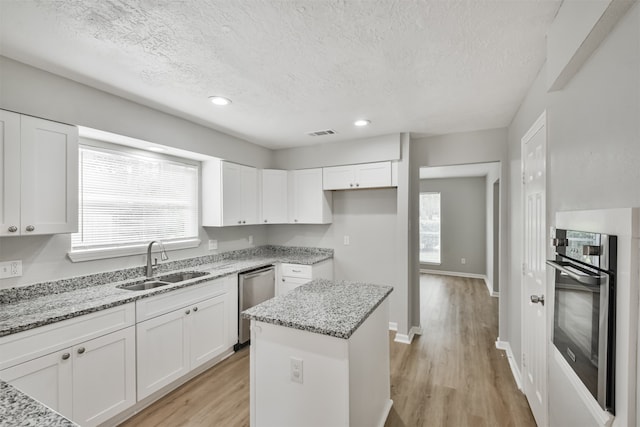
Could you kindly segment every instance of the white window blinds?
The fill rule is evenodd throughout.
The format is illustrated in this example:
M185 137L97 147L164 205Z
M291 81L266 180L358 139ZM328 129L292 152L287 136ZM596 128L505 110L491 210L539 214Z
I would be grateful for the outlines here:
M72 235L72 250L120 247L147 243L154 240L170 241L174 239L185 239L197 237L198 231L198 169L195 165L162 158L141 155L90 146L80 146L80 159L79 232Z

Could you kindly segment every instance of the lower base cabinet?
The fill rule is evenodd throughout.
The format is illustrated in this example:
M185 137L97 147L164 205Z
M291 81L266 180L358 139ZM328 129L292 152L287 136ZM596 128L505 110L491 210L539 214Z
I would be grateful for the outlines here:
M58 351L0 371L0 378L82 426L94 426L109 419L136 403L135 384L135 327L129 327Z
M226 293L215 297L192 303L185 307L142 322L137 324L137 370L138 382L137 386L138 400L145 398L229 349L233 344L229 332L233 297Z

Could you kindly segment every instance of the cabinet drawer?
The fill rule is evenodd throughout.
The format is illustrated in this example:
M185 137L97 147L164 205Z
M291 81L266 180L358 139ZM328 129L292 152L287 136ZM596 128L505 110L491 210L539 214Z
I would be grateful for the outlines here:
M167 292L157 296L139 300L136 303L136 322L147 320L205 299L221 295L227 292L224 278L220 278L215 280L173 291Z
M0 370L76 344L100 336L134 325L135 321L135 305L131 303L70 319L0 338Z
M295 277L311 279L312 277L312 266L308 265L303 265L282 263L281 266L282 276L291 277Z

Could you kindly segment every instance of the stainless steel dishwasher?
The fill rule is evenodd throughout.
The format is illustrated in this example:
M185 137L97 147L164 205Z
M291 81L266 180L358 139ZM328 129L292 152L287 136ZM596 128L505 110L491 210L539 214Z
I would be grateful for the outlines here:
M239 341L236 346L236 350L247 343L250 338L250 321L241 317L240 313L245 310L274 297L275 295L275 270L273 265L270 265L252 270L239 274L239 290L238 294L239 298L238 315L239 313L238 330Z

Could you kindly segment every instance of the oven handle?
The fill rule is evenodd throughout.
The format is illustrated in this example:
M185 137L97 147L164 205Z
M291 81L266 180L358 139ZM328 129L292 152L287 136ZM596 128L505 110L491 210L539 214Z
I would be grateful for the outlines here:
M601 284L601 280L605 279L607 276L597 275L589 275L587 274L581 275L569 270L562 265L552 260L547 260L546 263L552 267L566 274L575 280L586 285L597 286Z

